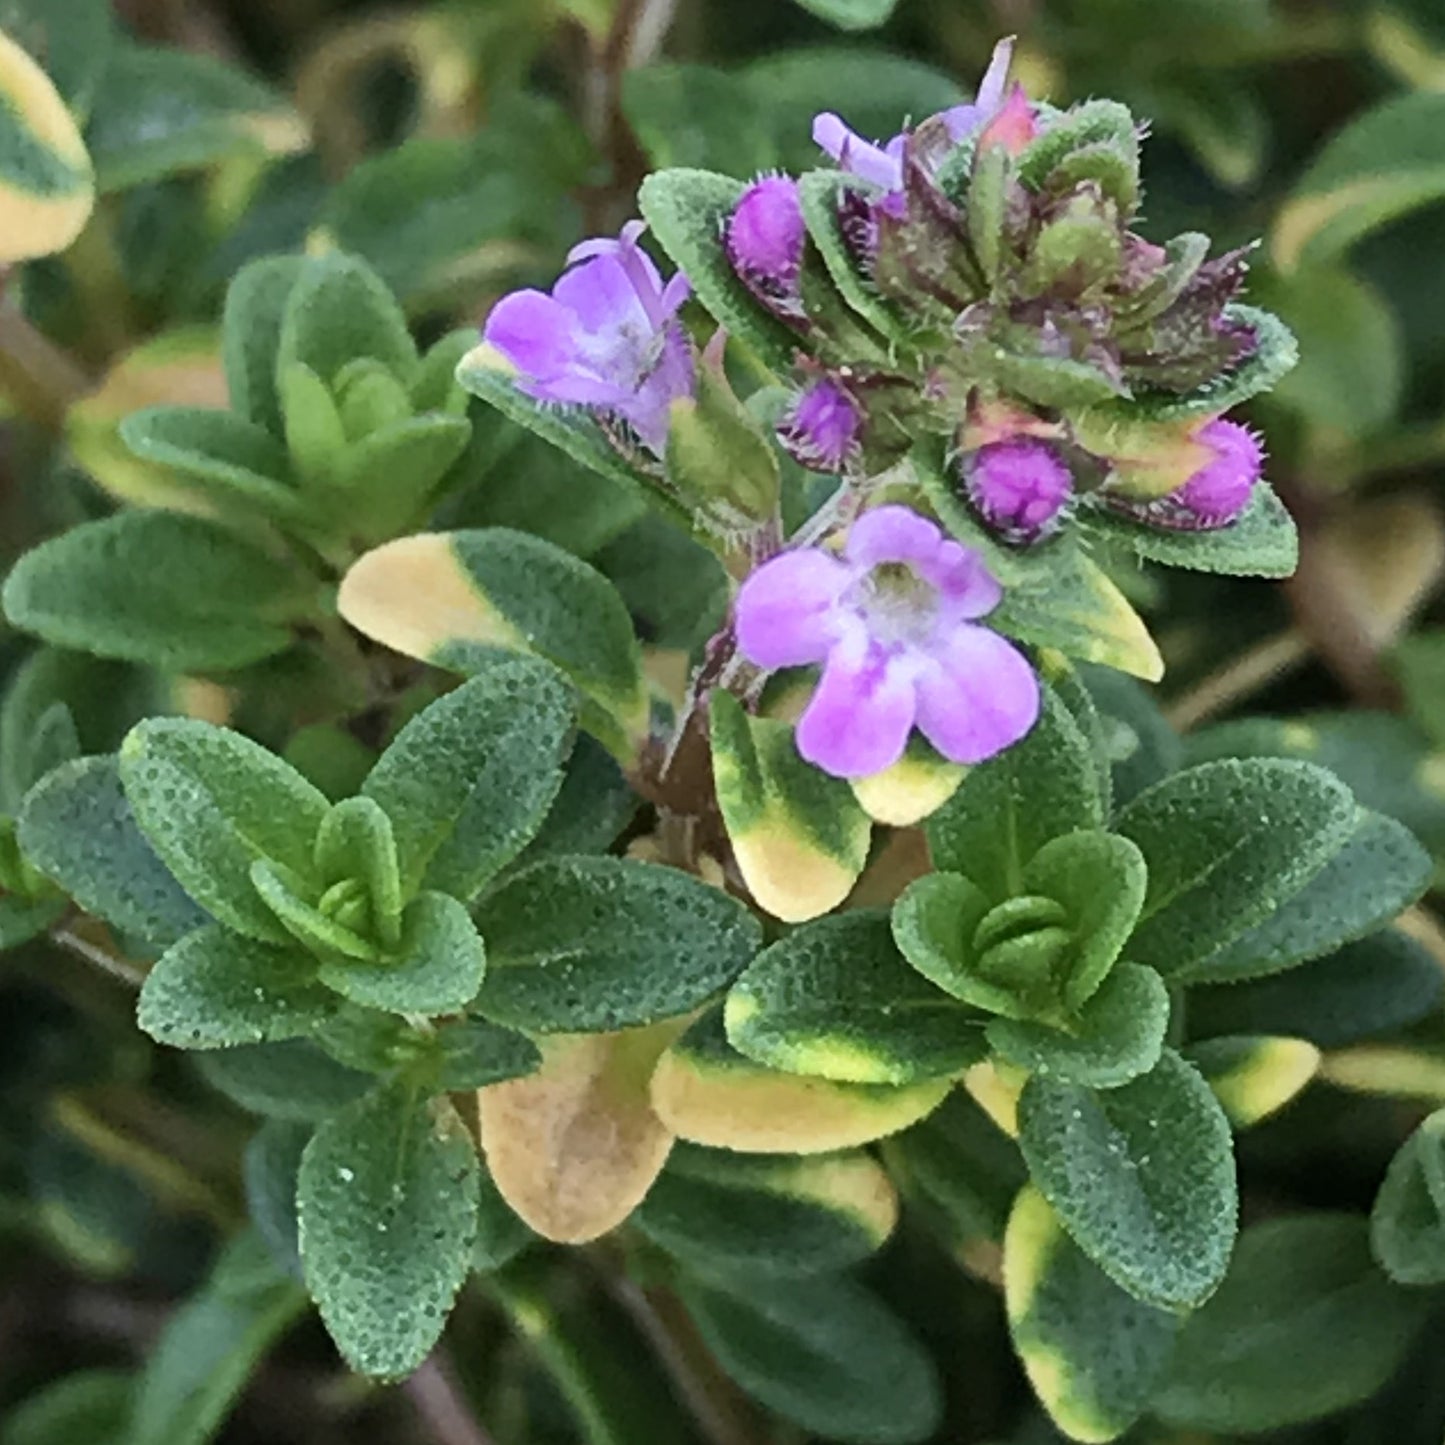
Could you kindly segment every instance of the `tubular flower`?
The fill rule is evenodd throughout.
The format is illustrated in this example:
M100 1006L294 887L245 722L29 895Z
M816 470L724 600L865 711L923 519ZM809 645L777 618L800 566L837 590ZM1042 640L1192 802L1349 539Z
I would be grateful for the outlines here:
M841 558L817 548L782 553L751 574L738 595L735 618L739 648L752 663L767 669L822 664L822 677L799 721L795 740L802 757L837 777L871 776L899 761L914 726L946 759L976 764L1018 741L1035 724L1040 704L1039 684L1028 662L1014 645L976 621L997 607L1003 592L978 553L944 536L936 524L902 505L885 505L865 514L852 526Z
M583 241L568 254L569 266L549 294L529 288L504 296L488 315L483 339L518 369L520 389L538 401L581 405L624 420L654 455L665 449L670 402L693 393L694 369L690 346L675 316L690 293L688 279L679 272L664 285L654 264L638 245L644 223L630 222L618 238Z

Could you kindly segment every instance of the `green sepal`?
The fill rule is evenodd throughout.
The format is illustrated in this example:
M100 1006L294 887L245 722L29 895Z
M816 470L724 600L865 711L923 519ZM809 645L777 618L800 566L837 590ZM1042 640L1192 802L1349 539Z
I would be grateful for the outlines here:
M815 921L798 929L760 954L732 987L725 1008L727 1035L734 1047L759 1062L794 1073L817 1076L839 1082L904 1085L936 1077L956 1075L983 1057L983 1040L965 1009L929 985L908 966L891 937L887 914L881 910L860 910Z
M390 1012L421 1015L439 1015L459 1012L475 998L482 983L486 960L482 939L465 907L453 897L439 892L422 892L408 904L402 918L402 934L394 956L371 962L335 959L322 962L318 977L323 983L352 1003Z
M140 1027L158 1041L180 1048L211 1049L297 1038L311 1033L335 1007L335 999L315 981L316 963L296 947L278 947L233 933L217 925L207 925L181 939L164 953L149 972L141 990L138 1015Z
M1019 153L1016 164L1020 181L1032 190L1052 189L1057 170L1079 151L1102 146L1117 154L1137 177L1140 161L1138 128L1128 108L1113 100L1092 99L1047 116L1039 132Z
M792 727L780 721L748 716L734 696L720 689L712 693L710 707L713 771L718 801L740 872L757 902L772 915L789 922L800 922L825 914L846 898L867 862L871 825L846 783L811 766L798 755Z
M1041 1076L1100 1089L1115 1088L1151 1070L1160 1057L1169 1022L1170 1002L1167 988L1155 970L1127 962L1118 963L1071 1021L1067 1030L1043 1023L1007 1018L993 1020L984 1031L990 1047L1007 1061Z
M274 754L240 734L196 720L158 717L138 724L127 736L120 750L120 775L136 821L159 856L192 898L222 923L247 936L275 943L289 943L290 935L256 893L249 874L256 859L272 859L303 879L310 878L315 836L329 805L323 795Z
M720 369L704 359L697 369L693 394L675 399L670 406L665 458L668 481L721 528L739 529L767 520L776 509L781 482L777 456L769 441L732 391Z

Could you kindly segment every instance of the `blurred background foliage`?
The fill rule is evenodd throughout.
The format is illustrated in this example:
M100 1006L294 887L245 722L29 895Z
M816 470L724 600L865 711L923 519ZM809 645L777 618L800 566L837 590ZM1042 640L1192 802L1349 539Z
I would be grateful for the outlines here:
M1438 508L1445 458L1445 9L1440 0L448 0L390 6L299 0L0 0L0 26L42 59L81 122L96 169L99 204L77 244L9 276L0 308L0 570L38 539L126 502L174 501L164 474L129 453L115 432L121 415L155 401L225 404L217 337L225 283L247 259L274 251L344 249L365 256L397 291L424 343L479 320L501 291L552 280L572 243L626 221L640 177L659 165L697 165L741 175L810 163L812 114L833 108L862 133L883 136L960 98L1001 34L1019 34L1018 73L1037 97L1117 96L1152 124L1145 233L1207 230L1223 245L1257 239L1253 292L1299 333L1303 363L1251 417L1268 435L1271 477L1301 524L1304 562L1286 585L1118 570L1156 630L1170 666L1160 702L1183 731L1233 719L1231 749L1312 757L1340 772L1365 804L1403 819L1445 865L1445 536ZM605 1251L533 1252L528 1272L468 1299L441 1360L397 1390L348 1377L312 1321L297 1327L298 1295L218 1240L274 1193L286 1167L284 1136L243 1154L253 1123L186 1058L153 1047L133 1027L133 979L97 974L115 961L64 924L0 965L0 1406L3 1445L85 1445L127 1437L135 1445L192 1445L223 1427L228 1442L642 1445L695 1439L694 1415L736 1438L799 1445L806 1437L724 1393L682 1413L658 1363L656 1314ZM556 453L474 404L475 439L441 525L520 525L590 558L616 581L658 649L688 649L723 580L697 549ZM1432 1017L1387 1047L1336 1056L1326 1085L1242 1146L1265 1191L1250 1207L1368 1208L1385 1163L1424 1106L1445 1103L1445 1029ZM210 684L70 658L1 634L0 790L31 773L35 699L66 698L87 746L110 748L132 719L163 706L233 717L276 747L346 706L316 694L304 652L274 662L237 700ZM947 1440L1051 1440L1013 1362L989 1269L939 1269L938 1246L905 1226L869 1276L930 1342L948 1380ZM1273 1440L1438 1445L1445 1404L1436 1328L1394 1388L1362 1409ZM284 1087L271 1077L224 1081L230 1099ZM1445 942L1428 912L1410 924L1444 961ZM1348 1332L1360 1323L1340 1299L1320 1329ZM988 1208L945 1185L953 1209ZM1139 1440L1185 1440L1155 1423Z

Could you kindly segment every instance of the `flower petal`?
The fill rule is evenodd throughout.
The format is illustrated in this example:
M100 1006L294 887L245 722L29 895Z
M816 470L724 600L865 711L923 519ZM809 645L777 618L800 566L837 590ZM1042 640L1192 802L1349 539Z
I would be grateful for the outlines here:
M819 684L797 725L796 740L799 752L807 760L832 775L847 778L866 777L892 766L903 754L915 715L915 689L901 658L887 654L880 648L869 648L860 663L848 649L836 648L830 655Z
M576 360L576 319L570 311L552 297L535 289L524 289L503 296L493 307L484 324L483 339L504 355L518 370L531 377L545 378L554 375Z
M888 191L898 190L902 184L902 166L900 157L867 141L849 128L841 118L833 113L821 113L814 118L812 133L813 141L844 170L871 182Z
M736 636L742 653L757 666L771 669L823 661L838 634L834 614L839 599L852 580L852 571L846 565L819 549L799 549L773 558L748 577L738 594L735 611Z
M850 529L845 549L849 562L862 569L890 562L901 562L926 565L937 557L943 537L940 528L936 524L905 506L890 504L866 512L854 522Z
M626 267L616 255L600 255L566 271L554 285L553 294L558 301L575 313L588 334L624 344L618 334L624 328L635 328L644 339L651 329L649 318Z
M1015 743L1033 727L1041 704L1038 680L1024 655L1010 642L982 626L959 625L916 682L918 727L931 744L949 761L966 764L979 763Z
M1003 589L991 573L980 553L951 539L944 542L933 561L917 564L918 572L939 591L939 619L949 626L960 621L981 617L992 611L1002 599Z

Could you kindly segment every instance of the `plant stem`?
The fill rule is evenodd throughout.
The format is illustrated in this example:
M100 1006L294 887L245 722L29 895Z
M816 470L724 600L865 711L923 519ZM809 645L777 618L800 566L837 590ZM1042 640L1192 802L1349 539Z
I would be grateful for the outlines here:
M9 397L24 415L47 430L57 433L62 429L68 409L92 388L87 374L22 314L11 300L0 303L0 392Z
M439 1349L421 1365L402 1387L416 1413L439 1445L496 1445L495 1440L475 1418L463 1395L451 1363Z

